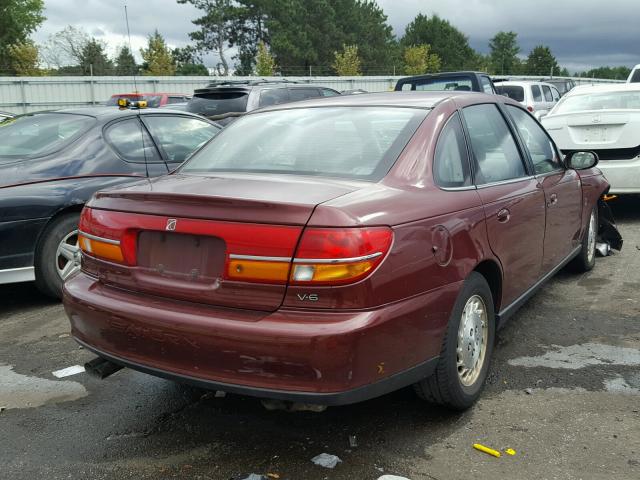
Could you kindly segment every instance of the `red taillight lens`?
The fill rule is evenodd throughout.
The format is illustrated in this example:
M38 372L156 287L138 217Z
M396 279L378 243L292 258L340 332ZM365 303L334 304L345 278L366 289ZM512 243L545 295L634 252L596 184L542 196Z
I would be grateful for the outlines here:
M313 284L318 285L331 285L351 283L361 279L369 275L383 259L390 249L393 237L392 230L386 227L374 227L370 228L311 228L305 229L294 259L290 278L290 282L295 285Z
M80 217L79 230L79 244L82 251L87 254L108 261L130 265L136 265L136 231L128 229L119 222L117 218L108 211L94 210L90 208L84 208Z
M534 112L534 108L531 106L527 106L527 110L530 112Z

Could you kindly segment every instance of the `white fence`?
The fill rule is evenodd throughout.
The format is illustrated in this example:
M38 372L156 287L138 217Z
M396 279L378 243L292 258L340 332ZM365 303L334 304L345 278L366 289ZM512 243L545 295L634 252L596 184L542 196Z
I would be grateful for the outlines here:
M132 78L115 76L95 77L77 76L79 77L0 77L0 110L16 113L24 113L32 111L102 104L113 94L132 92L136 89ZM165 77L136 77L137 91L146 93L159 92L183 93L192 94L194 89L201 88L213 81L226 80L256 80L256 77L169 76ZM362 89L370 92L391 91L401 76L369 76L343 77L324 77L285 77L289 80L330 87L340 91L350 89ZM577 83L616 83L617 81L596 79L574 78ZM509 77L513 79L522 79L537 80L543 77ZM282 77L271 77L267 79L282 80Z

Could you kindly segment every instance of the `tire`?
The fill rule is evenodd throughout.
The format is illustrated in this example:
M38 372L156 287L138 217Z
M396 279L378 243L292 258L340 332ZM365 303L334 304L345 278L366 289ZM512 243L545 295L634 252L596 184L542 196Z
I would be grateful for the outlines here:
M591 213L587 227L582 240L582 247L578 255L574 258L570 264L573 270L579 273L583 273L592 270L595 264L595 247L597 239L598 221L598 212L597 207L594 207Z
M431 403L441 405L452 410L461 411L470 408L479 397L486 379L493 350L495 334L495 325L494 304L490 288L485 278L477 272L472 272L466 280L456 301L447 326L438 363L433 375L414 385L418 396ZM465 307L480 314L472 317L482 322L482 336L466 337L467 342L461 342L460 349L465 344L467 353L474 351L470 344L475 339L479 340L481 347L474 362L474 354L458 355L460 327ZM475 328L477 324L467 325ZM472 363L474 368L468 368Z
M60 299L62 295L63 275L67 277L79 269L80 261L79 250L77 246L77 232L80 213L70 213L61 216L54 220L46 227L35 253L35 282L38 289L47 296ZM68 248L61 246L62 241L67 244ZM68 263L70 266L65 269Z

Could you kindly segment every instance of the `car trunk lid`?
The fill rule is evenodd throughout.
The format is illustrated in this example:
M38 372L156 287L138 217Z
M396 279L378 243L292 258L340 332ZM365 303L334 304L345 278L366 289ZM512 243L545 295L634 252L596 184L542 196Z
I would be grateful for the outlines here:
M123 255L122 261L110 262L88 252L83 261L83 269L107 284L162 297L226 307L273 311L281 304L285 293L290 262L285 263L281 283L229 280L226 269L242 267L232 264L233 258L292 258L303 229L316 205L361 188L357 183L281 176L222 175L213 177L173 175L152 181L147 181L116 190L97 193L84 211L80 227L91 243L103 239L119 242Z

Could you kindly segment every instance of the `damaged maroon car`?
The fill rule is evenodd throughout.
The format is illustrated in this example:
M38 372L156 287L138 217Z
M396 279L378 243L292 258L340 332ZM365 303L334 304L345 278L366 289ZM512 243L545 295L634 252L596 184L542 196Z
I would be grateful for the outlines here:
M501 96L454 92L411 92L340 97L283 105L247 114L228 127L172 175L96 194L81 214L82 270L64 285L64 302L75 339L100 357L91 365L105 376L121 366L213 389L288 401L333 405L355 403L413 384L421 398L456 409L468 408L479 397L492 355L495 331L547 280L570 261L580 271L594 268L600 198L610 187L596 166L596 154L576 151L563 159L549 135L519 104Z

